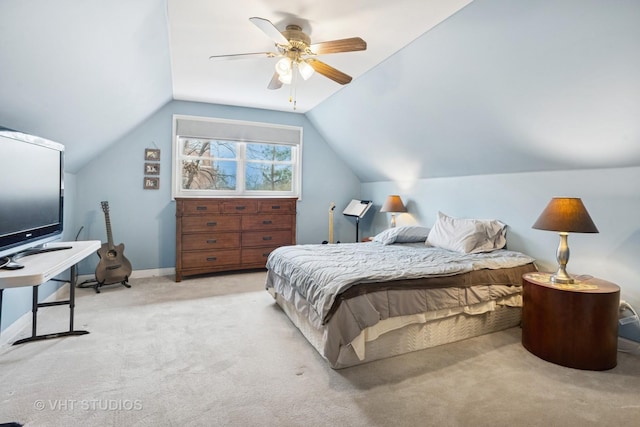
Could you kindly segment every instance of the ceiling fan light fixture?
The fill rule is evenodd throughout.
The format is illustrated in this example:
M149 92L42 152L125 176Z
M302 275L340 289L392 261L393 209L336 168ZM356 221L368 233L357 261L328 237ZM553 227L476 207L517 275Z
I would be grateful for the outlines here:
M279 74L279 76L278 80L284 84L291 84L292 82L293 73L290 70L288 73L284 74Z
M292 64L290 58L283 58L276 62L275 69L276 71L281 77L287 75L291 75L292 69Z
M300 73L304 80L308 80L313 74L315 70L314 71L313 67L306 62L301 60L298 64L298 69Z
M293 24L287 25L285 31L281 31L268 19L257 17L250 17L250 21L275 43L275 51L210 56L211 60L252 58L259 57L280 58L275 64L275 70L267 87L271 90L280 89L283 84L290 85L289 101L293 103L294 111L296 107L296 87L300 77L307 81L315 72L339 84L344 85L351 82L352 77L315 58L319 55L366 50L367 46L366 42L358 37L335 40L312 44L309 35L303 31L301 26Z

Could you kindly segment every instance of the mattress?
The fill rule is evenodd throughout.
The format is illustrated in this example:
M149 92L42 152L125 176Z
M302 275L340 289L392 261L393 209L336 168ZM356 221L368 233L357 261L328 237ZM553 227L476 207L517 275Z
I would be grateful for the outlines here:
M297 245L281 247L271 252L265 268L288 281L286 286L309 302L316 315L326 322L335 310L338 298L359 285L358 293L376 292L388 283L395 290L423 288L469 287L484 284L489 285L513 285L514 277L501 274L509 269L533 264L533 259L521 253L502 249L487 253L467 254L427 246L423 243L415 243L386 245L374 242L327 245ZM460 300L450 304L466 305ZM514 284L520 285L520 275ZM282 294L283 289L275 289Z

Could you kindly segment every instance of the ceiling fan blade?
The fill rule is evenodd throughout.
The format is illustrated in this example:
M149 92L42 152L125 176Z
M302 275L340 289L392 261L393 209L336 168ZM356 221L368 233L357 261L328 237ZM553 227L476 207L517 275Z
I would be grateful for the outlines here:
M307 63L312 66L315 71L332 80L342 85L350 83L352 79L352 77L334 68L323 62L311 58L306 60Z
M364 40L358 37L351 38L343 39L312 44L310 47L311 52L318 55L327 54L356 51L366 50L367 44Z
M281 88L283 84L279 79L279 73L275 72L267 88L271 90L275 90Z
M262 18L257 17L253 17L248 19L261 30L277 44L280 45L288 45L289 41L282 34L269 20Z
M209 57L210 60L218 61L219 60L231 60L242 59L259 58L266 57L270 58L282 55L280 55L273 52L259 52L255 53L230 54L226 55L214 55Z

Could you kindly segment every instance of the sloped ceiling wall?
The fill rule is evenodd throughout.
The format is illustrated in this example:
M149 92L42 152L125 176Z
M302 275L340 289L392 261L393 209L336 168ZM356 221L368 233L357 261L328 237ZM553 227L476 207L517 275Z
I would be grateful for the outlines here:
M387 181L410 181L420 178L533 171L640 166L640 2L633 0L610 2L594 0L553 2L542 1L477 0L311 111L308 116L340 156L346 160L363 182Z
M66 146L66 169L73 173L172 99L170 57L165 2L156 0L99 0L87 2L70 0L3 0L0 4L0 125L61 142Z

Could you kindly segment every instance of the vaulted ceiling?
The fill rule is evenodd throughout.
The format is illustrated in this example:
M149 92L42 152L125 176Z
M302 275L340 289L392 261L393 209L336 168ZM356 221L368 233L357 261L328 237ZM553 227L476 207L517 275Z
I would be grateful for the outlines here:
M95 0L87 3L70 0L3 0L0 4L0 124L63 142L67 147L67 164L73 172L172 99L207 102L293 112L287 87L274 91L266 89L276 61L272 58L211 62L209 55L273 51L273 42L247 19L256 15L270 20L282 31L287 24L298 24L316 42L359 36L368 42L367 51L326 55L322 60L355 78L344 87L318 74L297 86L297 113L304 114L363 181L402 180L431 177L544 170L632 166L640 165L640 25L640 3L636 0L511 1L507 0L362 0L358 1L266 0Z

